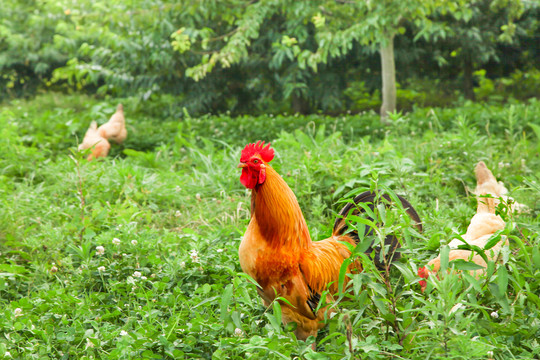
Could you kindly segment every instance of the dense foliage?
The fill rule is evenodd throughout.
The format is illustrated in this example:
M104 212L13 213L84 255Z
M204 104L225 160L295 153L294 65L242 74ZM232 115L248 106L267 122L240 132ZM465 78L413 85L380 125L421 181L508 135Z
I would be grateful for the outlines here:
M135 96L142 101L154 101L165 94L174 96L179 109L186 107L191 114L231 112L235 114L340 112L379 109L381 98L381 68L377 46L387 29L395 36L395 53L398 87L398 109L411 109L413 104L440 106L453 104L464 95L501 102L509 98L524 99L535 96L540 79L538 67L538 4L534 1L509 0L453 1L448 0L363 2L335 1L280 1L254 2L242 0L210 1L117 0L113 1L87 0L71 1L4 0L0 14L0 89L0 99L34 94L36 90L51 88L64 91L80 90L102 96Z
M373 112L340 117L273 115L234 118L227 116L190 117L186 112L180 122L174 109L165 102L138 109L135 99L124 101L129 137L104 160L88 162L75 150L91 119L103 123L113 112L117 102L98 101L88 97L50 94L31 101L14 101L0 113L0 357L27 359L59 358L222 359L390 359L531 359L539 357L540 228L539 137L540 102L536 101L503 105L468 104L453 109L419 108L405 116L397 115L383 128ZM367 271L354 277L351 283L352 298L344 298L326 330L317 338L318 354L312 351L309 343L297 342L291 332L281 326L279 308L263 309L253 284L240 272L237 249L249 217L249 195L238 181L237 165L242 146L258 139L272 140L277 155L272 164L296 193L314 240L330 233L338 200L355 188L388 187L411 200L425 223L421 238L404 238L403 258L388 276L370 268L368 259L363 259ZM529 207L529 212L505 215L510 248L482 281L452 273L430 278L427 293L421 294L415 272L457 233L463 233L477 205L469 190L475 186L473 167L478 160L484 160L517 200Z

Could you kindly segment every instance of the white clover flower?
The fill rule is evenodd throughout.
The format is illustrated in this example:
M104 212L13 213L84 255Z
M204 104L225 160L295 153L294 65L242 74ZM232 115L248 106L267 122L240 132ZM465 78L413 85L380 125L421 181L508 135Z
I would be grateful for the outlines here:
M145 276L141 276L142 281L143 280L147 280L147 277Z
M242 336L243 332L240 328L236 328L234 332L234 335L238 337Z
M182 215L180 211L178 209L175 213L176 218L177 217L180 217Z
M101 272L105 271L105 267L103 266L101 266L96 269Z
M6 358L11 357L11 353L8 351L6 351L4 355Z
M198 252L196 250L193 250L190 252L190 256L193 262L195 263L199 263L200 261L200 260L198 256Z
M182 261L180 264L181 269L182 268L185 268L186 265L185 262Z
M57 267L53 265L50 270L52 274L53 273L55 273L59 270L58 269Z
M96 249L96 254L99 255L103 255L105 251L105 248L102 246L97 246Z
M16 308L14 311L15 318L16 317L23 316L22 309L20 308Z
M493 311L490 315L491 317L495 319L499 318L499 315L497 311Z
M136 246L138 244L137 240L131 240L131 244L134 246Z
M112 242L113 244L118 246L119 244L120 246L121 240L117 238L113 238Z
M124 330L123 329L120 333L120 336L124 336L128 335L128 332Z
M142 272L136 271L133 273L133 277L138 278L140 278L142 274L140 273Z
M216 251L219 253L223 252L225 250L221 249L217 249Z
M90 348L94 348L95 344L94 346L93 342L90 341L90 338L85 339L87 340L85 347L86 349Z
M201 201L201 195L198 193L196 193L195 198L196 196L196 200Z

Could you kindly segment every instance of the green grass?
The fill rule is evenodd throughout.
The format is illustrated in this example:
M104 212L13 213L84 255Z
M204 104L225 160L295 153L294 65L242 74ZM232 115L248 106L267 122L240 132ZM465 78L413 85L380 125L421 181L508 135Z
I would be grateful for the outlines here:
M118 358L181 359L353 359L487 359L490 351L495 359L531 359L540 357L540 298L540 233L539 139L534 127L540 115L540 102L502 106L468 105L452 109L421 109L393 119L393 125L382 127L374 113L335 118L320 116L205 117L193 119L167 102L142 106L132 99L123 99L129 130L127 143L114 146L108 159L88 162L74 150L91 121L105 122L117 104L79 96L48 94L29 101L16 101L0 111L0 356L27 359L114 359ZM241 272L236 251L249 219L249 195L239 182L238 161L243 145L261 139L271 141L277 153L272 164L296 193L314 239L328 237L340 198L351 190L376 185L391 188L411 201L425 223L422 237L405 236L404 257L390 275L392 288L387 288L374 270L356 275L351 283L354 297L344 299L328 327L318 335L318 354L279 323L279 312L263 308L253 284ZM519 202L528 205L530 212L509 216L505 233L511 240L510 250L482 282L452 274L429 281L432 291L422 294L417 283L416 269L438 254L439 247L466 229L477 203L467 190L475 188L474 165L482 159ZM453 310L458 301L464 305Z

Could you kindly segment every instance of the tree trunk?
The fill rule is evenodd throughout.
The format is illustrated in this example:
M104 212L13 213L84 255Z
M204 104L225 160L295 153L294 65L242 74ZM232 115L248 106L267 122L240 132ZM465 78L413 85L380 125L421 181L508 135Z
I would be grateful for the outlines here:
M291 102L292 112L295 113L304 114L308 114L310 111L310 106L308 101L303 97L295 92L294 91L291 97Z
M394 35L390 35L386 40L386 44L382 43L381 42L380 49L382 76L382 105L380 111L381 120L383 123L387 123L388 113L396 111L396 84L395 71L394 48Z
M464 92L465 98L474 101L475 97L473 81L473 65L472 60L470 56L466 54L464 58L464 66L463 70L464 82L463 84L464 88Z

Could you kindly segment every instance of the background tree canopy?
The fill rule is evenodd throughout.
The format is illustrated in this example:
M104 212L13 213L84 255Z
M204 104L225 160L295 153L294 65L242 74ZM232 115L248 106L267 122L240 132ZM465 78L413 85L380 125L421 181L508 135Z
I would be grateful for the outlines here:
M48 2L33 0L5 0L0 17L0 86L6 90L0 93L1 98L32 95L37 90L50 88L65 91L77 90L100 96L136 97L143 101L170 96L177 109L184 107L192 114L231 112L235 114L249 113L318 112L333 114L349 111L380 110L383 85L381 78L381 54L392 50L396 73L396 89L386 88L397 93L397 108L407 110L413 105L449 106L464 98L507 102L510 98L523 99L535 96L540 81L538 35L538 2L521 0L485 0L472 2L437 0L425 1L297 1L281 0L256 2L239 0L213 1L174 1L146 0L117 1L63 0Z

